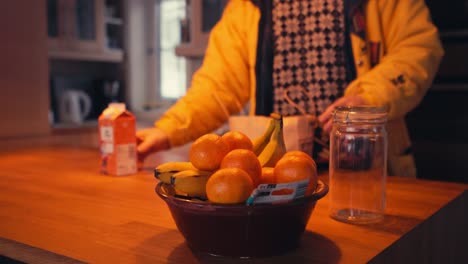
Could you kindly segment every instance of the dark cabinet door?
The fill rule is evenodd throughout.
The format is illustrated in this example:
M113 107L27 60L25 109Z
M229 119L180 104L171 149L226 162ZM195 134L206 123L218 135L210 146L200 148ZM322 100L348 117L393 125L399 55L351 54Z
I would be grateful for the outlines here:
M442 32L449 31L468 30L468 0L426 0L426 2L431 12L432 17L434 22L439 28Z

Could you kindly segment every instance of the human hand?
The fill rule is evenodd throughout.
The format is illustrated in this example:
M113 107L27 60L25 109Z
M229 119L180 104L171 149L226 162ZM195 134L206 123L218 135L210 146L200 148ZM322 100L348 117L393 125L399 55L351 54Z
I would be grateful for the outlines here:
M327 133L330 133L332 126L332 115L335 108L335 107L340 106L352 106L365 105L367 104L366 100L362 97L357 95L352 95L354 96L348 96L342 97L337 100L328 107L327 108L318 118L319 121L322 126L322 130Z
M137 146L138 160L143 162L146 157L151 153L163 150L169 149L170 145L168 135L162 130L158 128L148 128L138 131L137 132Z

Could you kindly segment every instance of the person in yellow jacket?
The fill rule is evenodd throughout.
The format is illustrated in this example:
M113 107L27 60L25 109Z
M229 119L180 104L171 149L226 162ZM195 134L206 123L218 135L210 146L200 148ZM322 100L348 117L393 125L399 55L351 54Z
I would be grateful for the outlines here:
M220 20L212 30L202 66L193 76L191 86L187 93L156 122L154 127L138 132L139 143L138 150L141 157L153 152L184 144L223 125L229 116L237 113L247 105L250 115L268 115L274 111L287 116L298 114L297 109L285 103L285 93L297 104L318 117L325 133L330 131L333 108L342 105L366 105L387 106L389 113L388 132L389 136L388 165L390 175L416 177L416 172L410 140L404 119L405 115L419 104L430 86L437 71L443 52L437 29L432 23L429 11L423 0L231 0L227 5Z

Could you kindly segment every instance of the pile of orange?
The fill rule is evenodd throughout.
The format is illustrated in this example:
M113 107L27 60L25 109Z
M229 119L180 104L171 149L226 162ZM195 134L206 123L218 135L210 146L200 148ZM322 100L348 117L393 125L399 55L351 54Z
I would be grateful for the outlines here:
M270 183L286 183L299 181L309 179L309 184L307 194L312 193L316 186L318 179L316 165L313 159L307 154L301 151L291 151L286 153L277 163L274 167L262 167L258 158L252 151L253 145L251 139L242 133L237 131L230 131L221 136L214 134L207 134L199 138L192 144L189 156L190 161L198 170L210 171L214 172L209 179L206 185L206 193L209 201L216 203L241 203L246 201L252 192L259 184Z

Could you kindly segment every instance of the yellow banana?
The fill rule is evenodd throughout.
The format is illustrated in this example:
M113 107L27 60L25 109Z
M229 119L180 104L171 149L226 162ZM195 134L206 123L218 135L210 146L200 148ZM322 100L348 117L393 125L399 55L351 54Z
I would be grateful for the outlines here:
M185 170L174 174L171 177L171 183L174 187L175 190L184 193L188 196L193 197L197 197L206 198L206 183L213 172L206 171L192 170Z
M276 125L270 140L264 149L258 157L262 167L274 167L279 159L286 153L286 148L284 140L283 129L283 121L282 116L276 114L272 114L273 120L275 120Z
M154 176L161 181L165 183L170 184L171 182L171 176L181 171L190 170L196 170L196 169L192 164L191 162L168 162L157 166L154 172Z
M262 135L253 140L253 151L258 157L260 154L264 149L270 140L271 138L277 122L276 123L277 116L276 116L271 119L271 120L268 127Z

